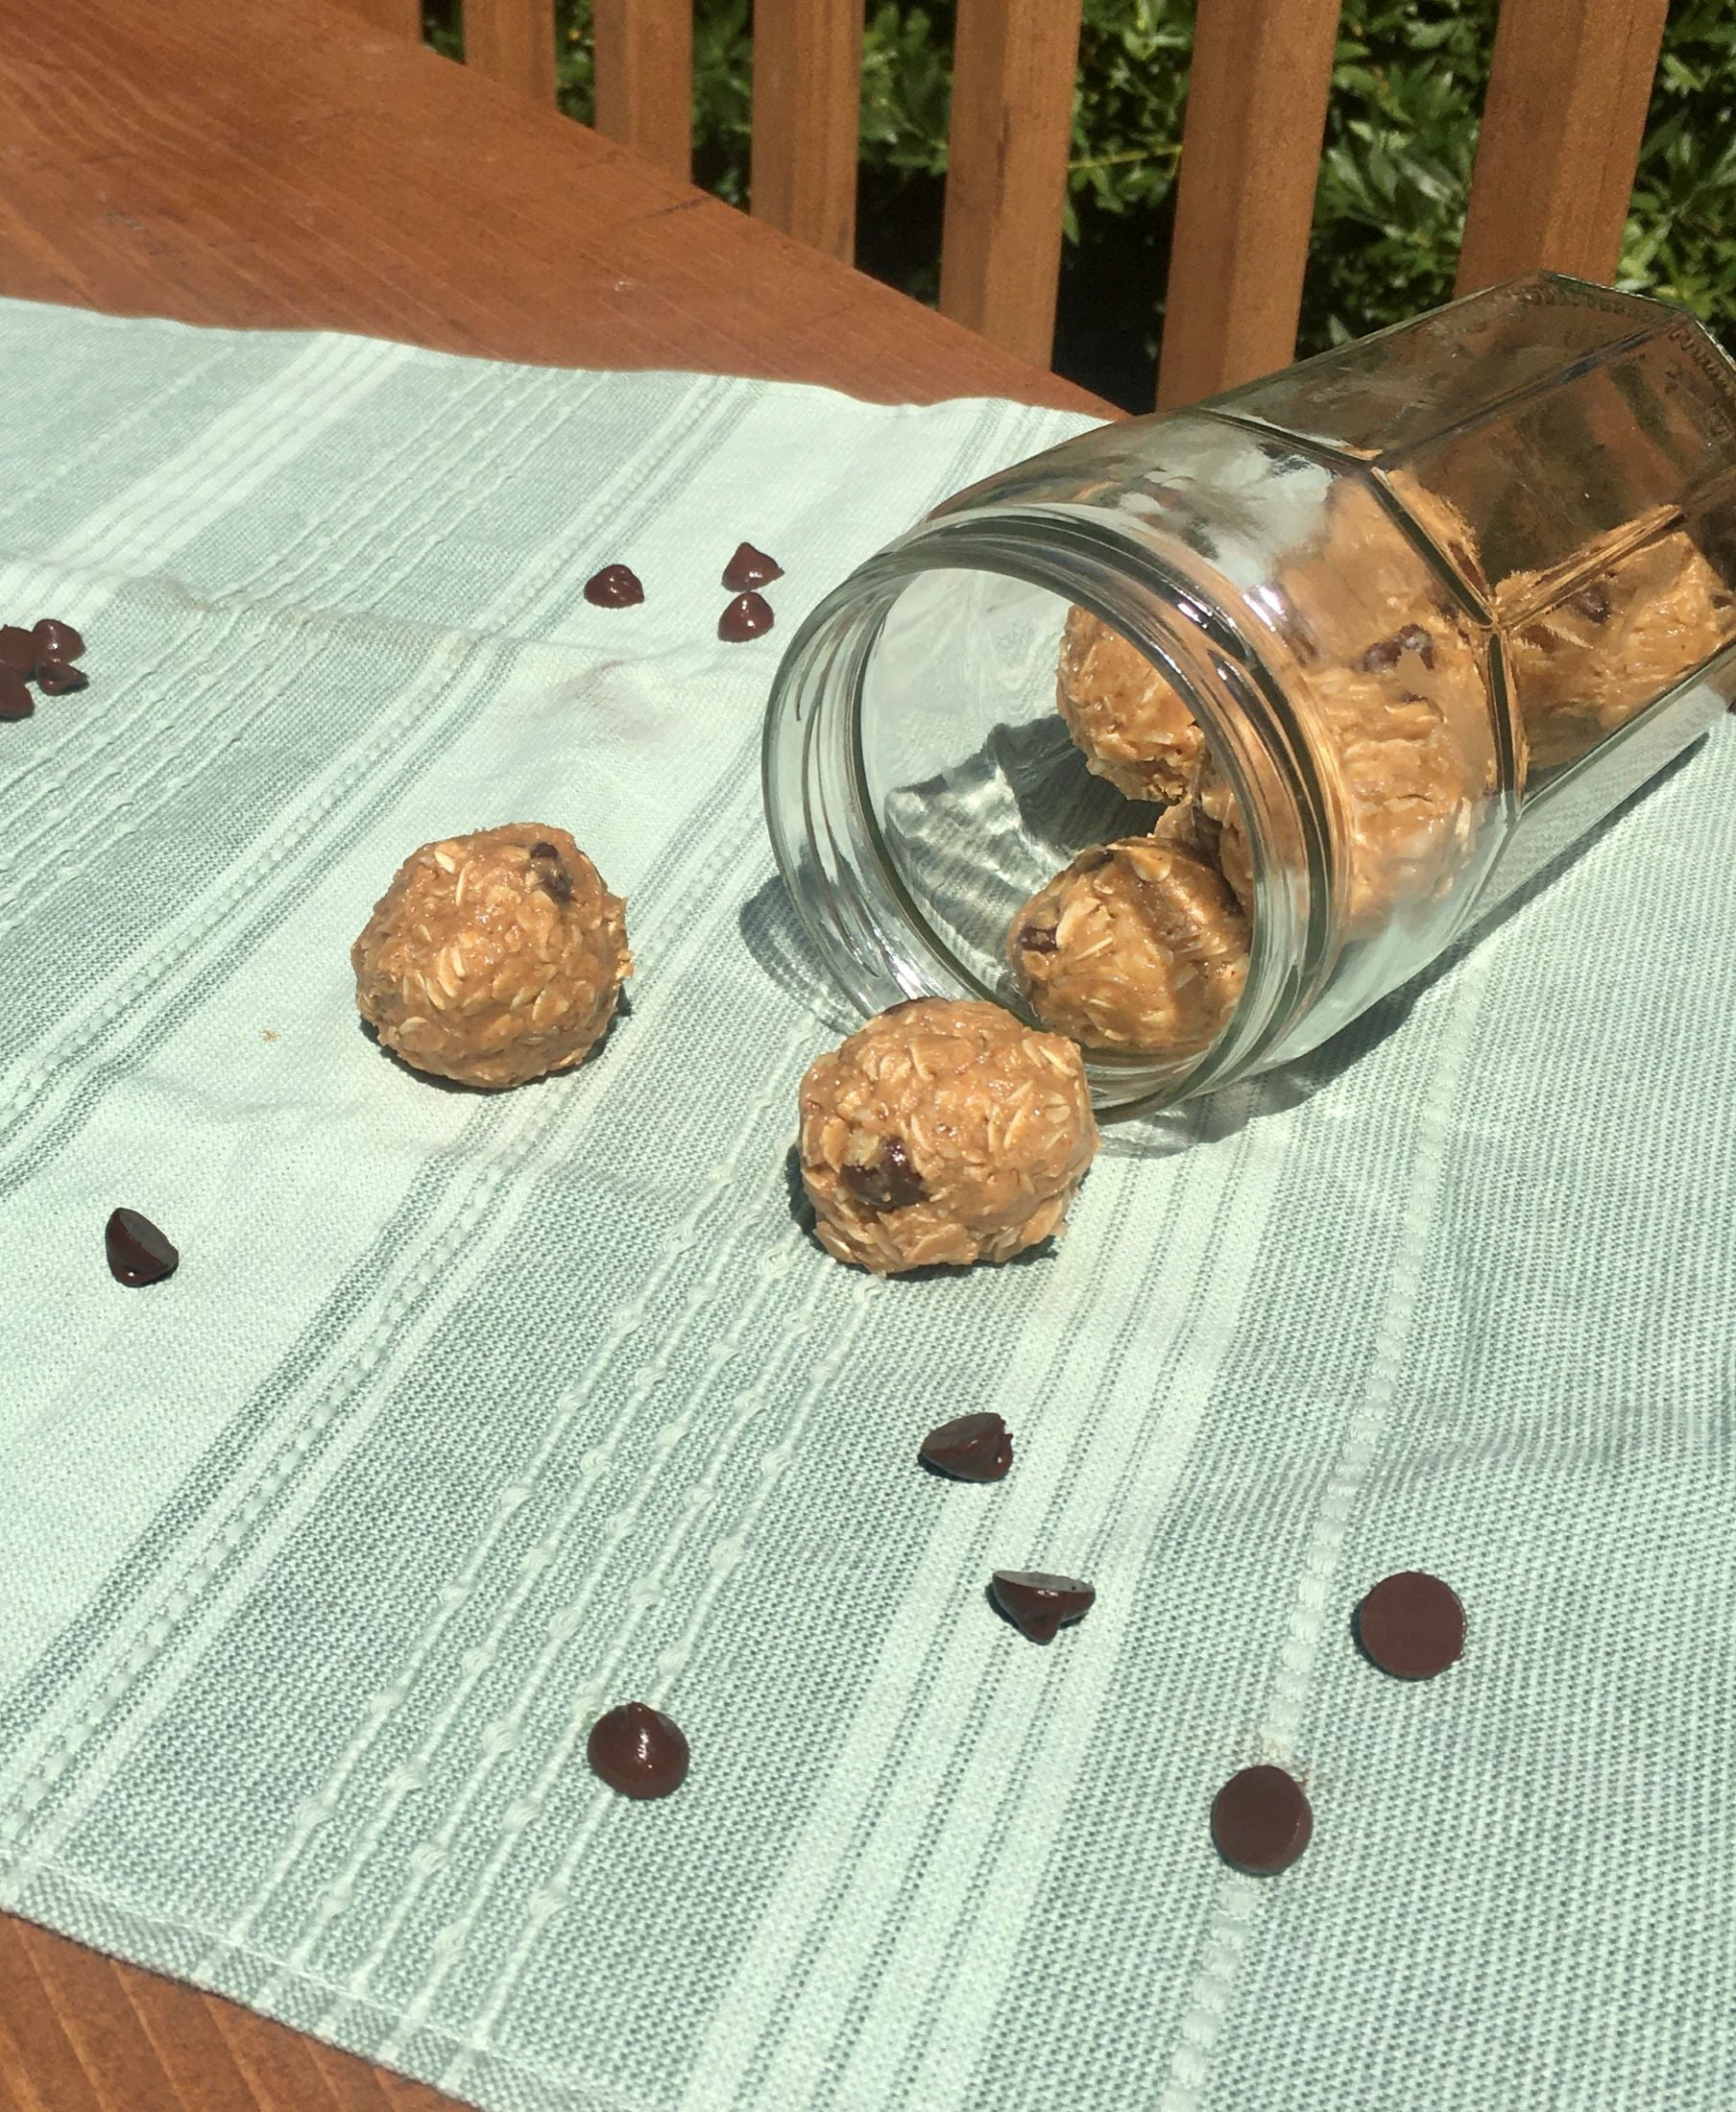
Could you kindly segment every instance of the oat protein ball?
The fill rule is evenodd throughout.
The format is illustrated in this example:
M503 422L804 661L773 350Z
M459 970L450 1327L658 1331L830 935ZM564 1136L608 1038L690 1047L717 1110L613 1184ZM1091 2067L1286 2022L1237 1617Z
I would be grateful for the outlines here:
M425 844L404 861L351 950L359 1008L386 1046L418 1069L473 1086L503 1089L576 1065L591 1050L609 1023L632 963L626 943L623 901L607 891L593 865L567 831L542 824L516 824Z
M1087 611L1074 606L1067 616L1057 668L1057 706L1073 739L1085 756L1088 768L1132 800L1169 804L1182 800L1206 749L1201 732L1179 695L1134 646Z
M933 998L905 1001L880 1015L808 1068L799 1089L801 1168L821 1241L835 1258L885 1276L928 1265L1003 1261L1063 1230L1069 1205L1099 1140L1079 1052L1072 1043L1029 1028L994 1003Z
M1178 807L1162 818L1153 833L1088 849L1026 902L1011 923L1006 954L1025 1001L1043 1023L1093 1048L1181 1058L1208 1047L1232 1015L1245 982L1250 940L1247 917L1221 874L1198 847L1191 813Z

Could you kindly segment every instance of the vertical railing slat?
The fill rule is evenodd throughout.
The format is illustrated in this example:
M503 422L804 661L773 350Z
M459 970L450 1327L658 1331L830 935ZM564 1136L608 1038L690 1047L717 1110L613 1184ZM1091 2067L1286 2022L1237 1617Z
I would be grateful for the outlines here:
M1185 403L1277 369L1293 357L1339 12L1339 0L1198 0L1158 386L1160 406Z
M482 74L548 103L554 101L556 84L554 0L462 0L466 62Z
M941 310L1003 347L1046 368L1050 364L1078 48L1080 0L958 0L940 294Z
M1456 290L1466 294L1523 271L1543 267L1603 282L1615 276L1667 11L1667 0L1502 0Z
M847 263L854 260L863 21L861 0L756 0L754 14L751 177L750 197L754 216Z
M645 156L671 176L688 180L691 165L693 0L593 0L596 130Z

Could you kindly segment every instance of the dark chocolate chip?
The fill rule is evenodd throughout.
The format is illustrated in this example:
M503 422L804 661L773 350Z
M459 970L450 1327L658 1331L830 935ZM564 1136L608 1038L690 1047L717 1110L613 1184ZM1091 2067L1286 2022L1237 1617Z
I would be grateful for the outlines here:
M0 720L21 720L31 715L35 708L35 701L23 675L11 666L0 665Z
M1404 626L1389 637L1371 645L1362 656L1362 664L1365 671L1376 672L1392 668L1406 651L1416 653L1426 667L1433 669L1435 662L1434 641L1429 633L1416 623Z
M1059 949L1056 928L1033 924L1024 928L1019 935L1018 945L1025 951L1051 955Z
M626 564L615 564L604 567L588 580L583 589L585 599L593 606L615 608L637 605L644 601L643 586L637 576Z
M717 636L725 641L739 642L764 634L773 627L774 615L770 606L758 592L741 592L727 605L718 621Z
M1595 624L1601 625L1608 621L1613 612L1613 603L1605 583L1595 579L1588 587L1569 598L1568 606Z
M58 620L45 618L37 621L32 630L38 667L44 661L69 661L81 658L85 650L84 640L75 628Z
M19 626L10 625L0 626L0 665L28 678L34 671L37 656L37 646L34 633Z
M559 849L552 843L541 841L532 846L528 854L540 883L550 896L559 902L565 903L572 900L573 891L571 878Z
M604 1783L623 1795L639 1801L664 1797L679 1788L687 1775L690 1755L687 1738L672 1718L636 1700L610 1710L596 1720L588 1736L588 1757L591 1768Z
M1030 1641L1044 1644L1052 1641L1060 1625L1081 1620L1095 1601L1095 1588L1079 1580L1047 1572L994 1572L990 1586L996 1604Z
M1115 852L1107 847L1098 846L1091 848L1077 855L1072 862L1070 870L1077 876L1097 871L1113 862Z
M875 1160L865 1164L848 1164L841 1168L840 1179L856 1200L874 1212L891 1212L910 1207L927 1199L927 1188L912 1165L904 1140L890 1135L883 1140Z
M1384 1579L1370 1590L1357 1609L1357 1633L1363 1651L1382 1669L1398 1678L1420 1679L1435 1676L1458 1661L1462 1654L1466 1626L1463 1606L1449 1585L1426 1572L1399 1572Z
M931 1429L920 1446L920 1457L932 1467L953 1478L975 1482L996 1481L1005 1476L1012 1462L1012 1439L1001 1415L990 1412L976 1412L955 1418Z
M772 558L744 540L738 546L722 573L722 585L735 594L759 588L784 576L784 568Z
M108 1220L105 1236L108 1264L116 1281L137 1287L161 1281L174 1274L181 1260L177 1249L152 1221L133 1210L116 1209Z
M1301 1786L1286 1770L1270 1765L1255 1765L1238 1772L1220 1788L1214 1802L1211 1820L1213 1840L1220 1856L1237 1869L1255 1875L1273 1875L1290 1866L1307 1848L1312 1835L1313 1812Z
M65 660L45 658L37 661L35 680L44 694L57 695L79 691L87 686L89 678L84 670Z

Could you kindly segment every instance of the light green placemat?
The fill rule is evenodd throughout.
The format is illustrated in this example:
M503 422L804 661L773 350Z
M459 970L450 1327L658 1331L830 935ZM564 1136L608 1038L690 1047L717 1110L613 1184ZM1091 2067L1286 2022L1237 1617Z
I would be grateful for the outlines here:
M832 1031L812 1014L757 810L758 723L778 644L826 586L940 496L1079 422L995 402L894 411L746 380L508 370L344 338L219 334L0 306L0 619L59 615L86 632L91 688L0 729L0 1903L503 2109L910 2112L1441 2112L1736 2103L1731 1456L1736 744L1729 722L1488 941L1291 1077L1112 1137L1052 1260L948 1281L877 1284L824 1259L792 1222L785 1171L797 1075ZM489 1099L419 1083L363 1039L346 949L399 857L428 836L516 818L567 825L631 903L634 1009L593 1065ZM1471 1620L1463 1665L1415 1689L1383 1679L1351 1647L1349 1612L1369 1581L1412 1565L1453 1580ZM1218 1864L1205 1821L1220 1780L1256 1757L1305 1770L1317 1820L1305 1860L1265 1884ZM629 1806L588 1775L583 1735L599 1708L637 1695L672 1711L693 1742L689 1784L665 1805ZM988 1404L1007 1413L1020 1456L1003 1486L945 1486L912 1463L929 1422ZM999 1565L1087 1575L1098 1605L1049 1649L1025 1644L982 1601ZM718 571L743 536L784 560L771 640L717 645ZM120 1203L156 1217L185 1256L171 1284L128 1292L103 1267L102 1221ZM645 578L641 610L592 611L580 584L614 560Z

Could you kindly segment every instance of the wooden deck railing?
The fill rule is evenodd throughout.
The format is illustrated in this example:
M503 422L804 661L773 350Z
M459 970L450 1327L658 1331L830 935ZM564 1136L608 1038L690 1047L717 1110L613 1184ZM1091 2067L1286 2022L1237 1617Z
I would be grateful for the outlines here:
M1293 355L1340 0L1198 0L1157 399L1182 403L1286 364ZM1616 268L1669 0L1503 0L1457 282L1461 293L1536 266L1606 280ZM1047 366L1052 343L1081 0L958 0L940 299L942 310L1008 348ZM854 255L863 0L756 0L750 208L757 216L846 261ZM690 163L692 0L593 0L597 128L685 179ZM555 0L462 0L467 62L544 100L555 90ZM379 27L421 35L421 0L350 0Z

